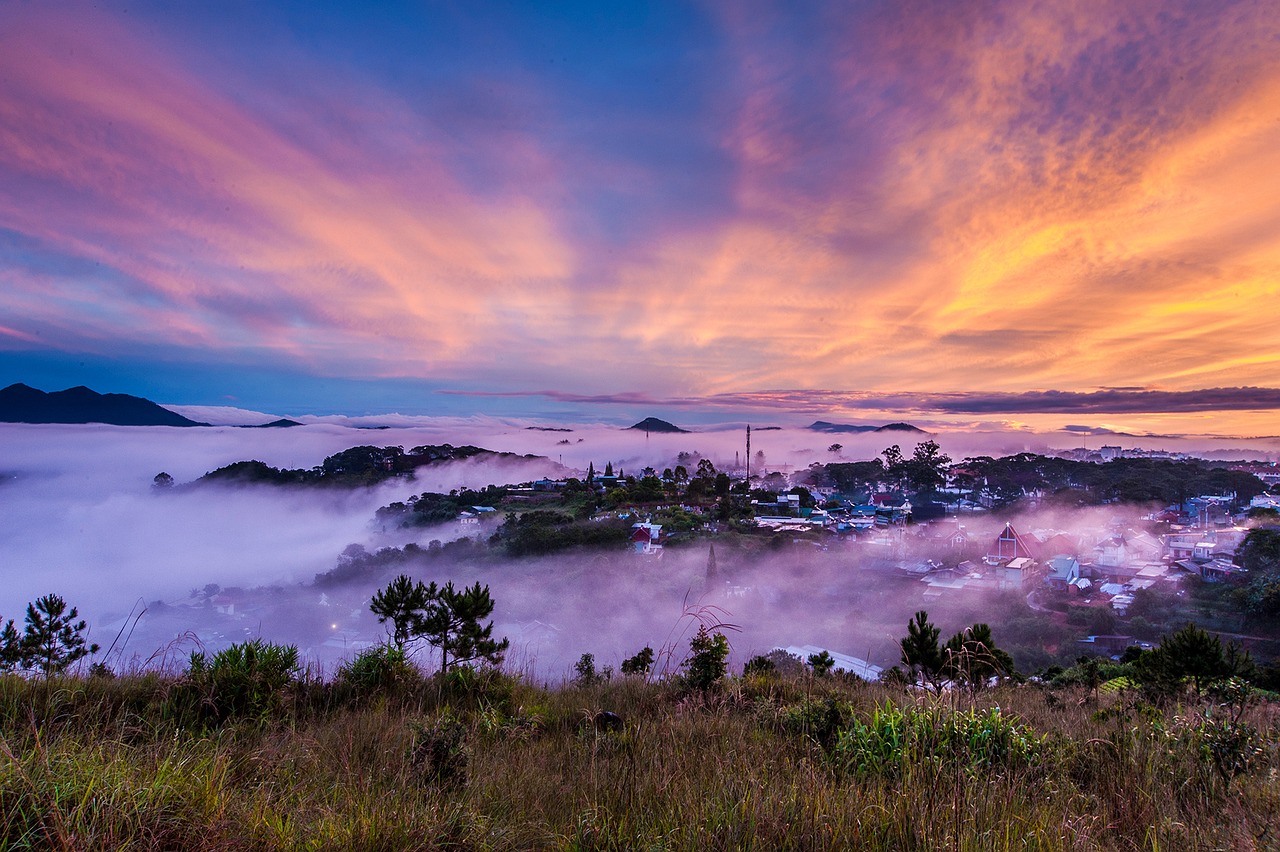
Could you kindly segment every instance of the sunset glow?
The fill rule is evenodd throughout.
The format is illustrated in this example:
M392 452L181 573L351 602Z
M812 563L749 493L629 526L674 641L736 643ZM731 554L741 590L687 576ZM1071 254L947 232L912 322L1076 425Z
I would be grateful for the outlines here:
M288 387L332 388L329 410L434 411L575 399L607 406L628 400L729 412L753 408L808 414L914 410L959 419L1087 412L1088 422L1195 431L1275 435L1280 366L1280 18L1270 2L971 3L758 4L663 5L608 15L595 5L540 7L413 5L371 13L361 5L222 3L197 12L162 4L13 3L0 9L0 384L46 377L47 389L84 383L196 405L228 400L277 411Z

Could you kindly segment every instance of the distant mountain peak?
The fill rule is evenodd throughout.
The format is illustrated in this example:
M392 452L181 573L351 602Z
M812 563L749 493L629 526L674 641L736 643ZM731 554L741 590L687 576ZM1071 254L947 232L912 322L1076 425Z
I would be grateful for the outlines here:
M207 425L186 418L143 398L124 394L101 394L83 385L56 392L46 393L20 382L0 390L0 422L11 422L41 424L85 424L191 426Z
M635 430L639 430L648 432L671 433L687 433L688 431L666 421L653 417L648 417L628 428Z
M828 433L844 433L855 434L889 432L907 432L923 434L928 434L926 431L907 423L897 422L880 426L864 425L840 424L823 421L816 421L807 428L813 431Z

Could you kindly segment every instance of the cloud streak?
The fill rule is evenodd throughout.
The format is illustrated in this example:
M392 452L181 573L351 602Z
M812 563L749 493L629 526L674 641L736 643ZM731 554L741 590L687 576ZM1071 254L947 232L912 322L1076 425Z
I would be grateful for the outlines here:
M528 387L565 389L561 400L710 400L719 407L764 402L751 388L803 388L782 400L806 410L896 402L938 412L1237 411L1277 407L1265 387L1280 369L1280 332L1261 306L1280 294L1280 61L1273 7L1266 2L1150 2L1139 3L716 5L699 12L663 4L632 20L420 9L397 24L332 16L290 42L295 23L284 10L220 23L144 5L132 15L77 6L8 5L0 17L0 352L65 352L70 373L77 358L147 357L333 377L415 378L517 400ZM1102 386L1159 387L1140 396L1090 392Z
M878 394L873 392L822 390L778 390L715 395L704 397L660 397L640 392L594 395L555 391L488 392L444 390L439 393L489 397L543 397L562 402L588 404L773 409L789 412L826 411L845 409L861 409L958 414L1101 413L1105 414L1258 411L1280 409L1280 388L1230 387L1183 391L1152 390L1133 388L1104 389L1090 392L1036 391L1013 393L983 393L979 392Z

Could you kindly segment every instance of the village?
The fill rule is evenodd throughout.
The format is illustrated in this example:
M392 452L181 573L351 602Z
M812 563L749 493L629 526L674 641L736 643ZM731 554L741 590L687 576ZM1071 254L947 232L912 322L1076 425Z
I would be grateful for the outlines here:
M835 612L871 599L881 601L864 620L888 613L968 607L981 617L986 599L1017 600L1019 610L1001 614L1044 626L1019 640L1029 646L1042 642L1054 656L1027 654L1024 659L1071 661L1080 652L1116 657L1131 645L1147 646L1184 616L1236 636L1245 627L1228 594L1250 578L1236 554L1251 529L1276 516L1280 498L1265 490L1277 482L1277 470L1266 464L1215 465L1103 449L1088 460L1031 456L951 462L926 440L908 457L893 447L880 459L817 464L789 473L740 464L722 472L708 459L685 454L669 469L644 468L633 476L607 462L603 470L443 494L426 493L380 509L372 527L385 546L372 550L353 543L313 583L264 589L203 587L181 601L151 602L145 618L121 614L102 629L133 636L134 645L170 646L175 635L212 649L264 633L296 643L304 655L332 664L385 640L382 629L368 613L368 596L396 572L453 579L510 577L514 565L528 564L564 602L592 593L585 610L603 612L617 595L607 582L588 594L575 587L573 564L589 559L595 579L644 577L678 599L684 582L704 602L766 622L774 611L816 603L797 595L789 565L829 566L830 577L822 581L822 607ZM518 648L572 647L591 640L592 630L574 632L579 616L540 610L526 596L508 597L499 626ZM890 644L873 661L849 652L865 625L775 633L780 648L822 647L845 661L842 667L872 680L895 656ZM1219 492L1172 501L1125 499L1135 474L1124 465L1138 465L1146 478L1173 472L1187 479L1180 488L1217 482ZM373 448L361 448L361 461L398 476ZM402 459L399 448L385 448L387 459ZM878 633L897 629L891 619Z

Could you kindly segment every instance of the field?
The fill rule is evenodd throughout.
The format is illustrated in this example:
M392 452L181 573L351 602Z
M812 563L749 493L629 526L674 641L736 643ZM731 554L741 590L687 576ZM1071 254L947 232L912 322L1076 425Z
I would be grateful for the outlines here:
M342 672L334 681L247 677L213 681L188 674L0 679L0 848L7 849L792 849L1272 849L1280 847L1280 717L1276 706L1239 685L1153 707L1129 689L1051 689L1035 683L937 695L810 674L742 676L697 691L677 677L658 684L633 675L546 690L508 673L459 671L425 678L408 667Z

